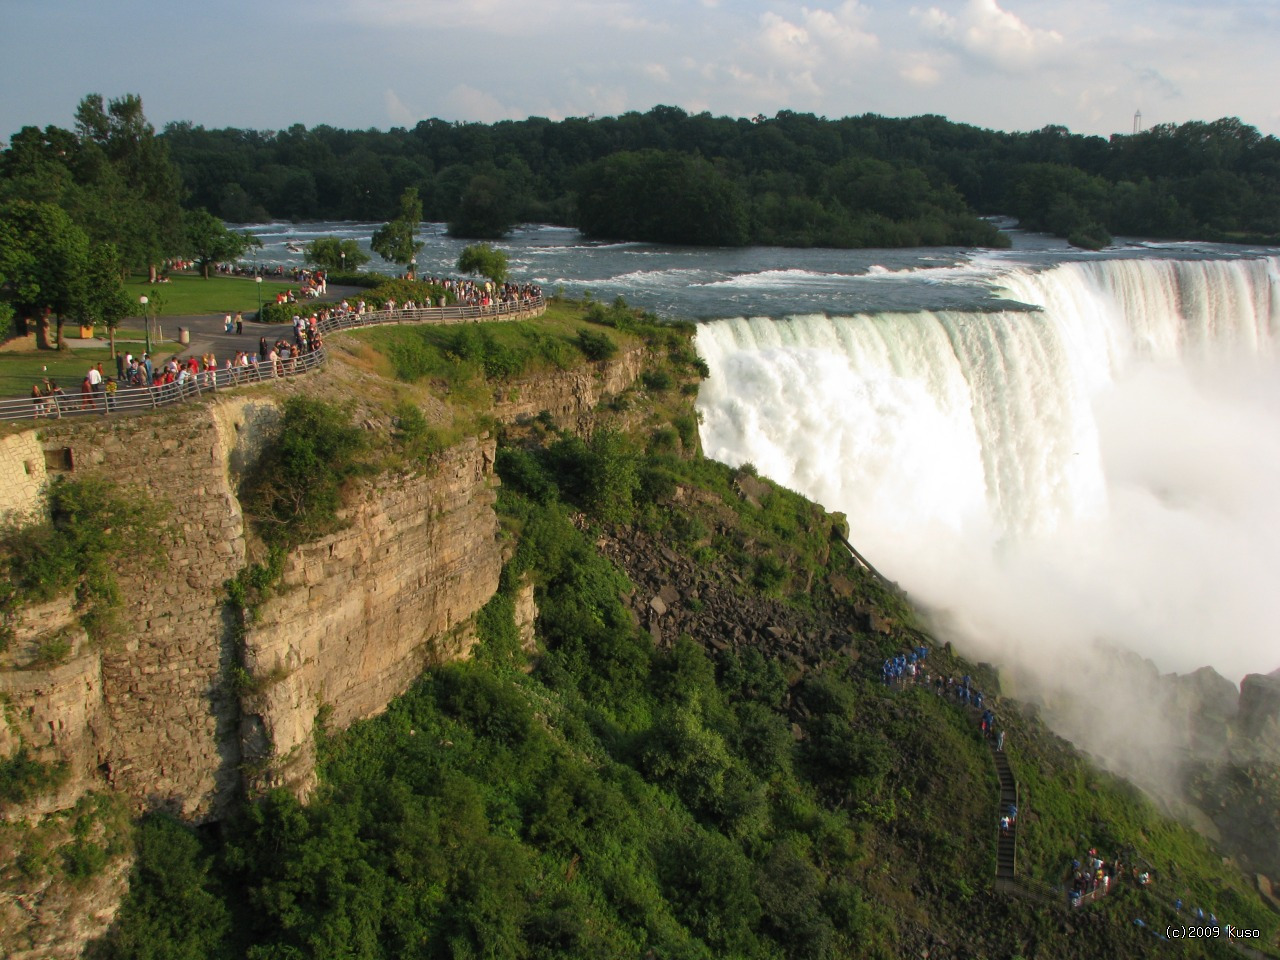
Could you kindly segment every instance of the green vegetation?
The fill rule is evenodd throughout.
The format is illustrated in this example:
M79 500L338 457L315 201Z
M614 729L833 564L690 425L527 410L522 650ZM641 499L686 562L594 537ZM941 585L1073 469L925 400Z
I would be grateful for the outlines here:
M932 116L901 118L867 115L830 119L786 110L752 121L660 106L619 116L456 125L435 118L389 132L293 128L272 133L172 125L163 134L195 202L234 220L243 218L217 205L243 183L253 204L275 218L364 219L380 217L405 187L417 187L426 217L455 224L471 216L462 209L487 205L493 232L454 231L457 236L493 237L516 221L549 222L577 226L594 235L675 242L822 245L1001 244L1000 236L974 214L1006 214L1084 245L1104 244L1111 234L1228 241L1280 237L1280 142L1233 118L1160 125L1133 136L1087 137L1054 125L1030 132L994 132Z
M385 260L405 268L412 274L412 266L423 243L416 239L416 231L422 219L422 206L416 187L407 187L400 196L395 217L374 233L371 242L372 250Z
M8 352L0 353L0 397L16 397L29 396L32 386L47 377L54 381L66 392L68 404L79 401L78 397L73 400L90 365L102 363L104 372L110 376L115 376L115 362L108 348L77 348L58 352L40 351ZM117 340L118 349L139 354L143 351L143 340L132 338L136 335L131 330L130 339Z
M23 743L9 756L0 760L0 811L8 806L21 804L35 796L52 791L65 783L69 775L69 768L65 762L50 763L39 761L31 757L28 747Z
M741 189L705 158L669 151L650 151L615 153L581 169L578 175L578 225L588 236L680 244L736 246L749 242L747 205Z
M5 573L0 588L0 650L10 641L12 616L21 605L46 601L74 589L82 624L93 641L104 641L115 633L117 612L122 600L115 572L121 564L131 562L158 564L164 560L164 551L153 535L159 504L138 504L123 497L113 483L96 476L71 479L57 476L48 491L49 520L9 528L0 537L0 568Z
M207 279L188 274L172 274L168 281L158 287L142 277L131 277L124 286L137 311L143 309L138 305L138 296L147 295L153 302L157 299L151 295L159 291L159 307L152 306L158 316L169 317L242 311L247 313L257 310L259 287L263 303L273 302L277 293L286 293L291 289L297 292L297 286L291 282L266 279L259 285L252 277L215 275Z
M357 271L370 260L369 255L365 253L354 239L341 239L330 237L321 237L309 242L306 249L306 261L319 269L332 272L343 271Z
M54 898L70 895L74 897L85 884L129 851L132 829L127 806L122 798L104 793L84 794L71 809L51 813L33 824L21 819L0 821L0 881L10 896ZM42 790L56 786L66 776L64 771L42 786Z
M183 217L184 239L183 251L195 260L203 279L209 279L213 265L224 262L233 262L241 258L248 249L261 246L261 242L252 235L228 229L220 219L203 209L185 212Z
M506 254L487 244L472 244L464 248L457 261L457 267L462 273L484 276L496 284L501 285L508 277L508 266Z
M342 525L338 514L344 485L365 469L360 457L366 443L363 433L350 423L350 413L302 395L286 399L279 434L242 485L241 496L246 514L252 518L255 528L269 545L285 550L335 531Z

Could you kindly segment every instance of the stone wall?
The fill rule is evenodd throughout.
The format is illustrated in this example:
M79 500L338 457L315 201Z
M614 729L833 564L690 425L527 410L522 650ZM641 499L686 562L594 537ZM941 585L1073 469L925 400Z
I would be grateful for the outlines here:
M340 727L382 711L392 698L404 692L425 667L467 656L474 640L470 619L496 591L502 562L494 504L494 440L468 440L450 449L428 473L382 477L365 489L347 513L348 528L298 549L289 557L280 594L263 605L245 635L245 665L256 681L245 699L243 734L246 758L259 786L287 784L305 792L313 775L314 721L323 706L328 709L332 725Z
M231 654L220 585L244 563L244 534L240 508L226 467L231 453L225 436L205 405L143 417L61 421L41 426L49 473L100 474L120 484L131 495L152 502L161 518L151 535L161 542L167 559L162 567L127 558L117 571L123 597L122 635L105 649L86 651L84 660L50 669L27 669L4 678L16 716L45 717L52 709L61 720L41 720L55 732L49 745L72 764L75 780L81 784L104 783L132 798L138 806L165 806L184 816L200 819L215 815L238 783L238 703L227 694L226 676ZM62 675L78 663L75 687L94 703L58 711L55 707L69 680ZM24 733L42 743L40 724L31 722Z
M33 429L0 437L0 523L20 520L30 516L40 508L42 492L46 479L44 450Z

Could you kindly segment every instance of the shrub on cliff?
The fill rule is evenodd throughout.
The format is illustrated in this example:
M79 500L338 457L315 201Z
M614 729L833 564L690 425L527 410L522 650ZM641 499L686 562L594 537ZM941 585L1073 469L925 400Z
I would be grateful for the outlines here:
M0 646L1 651L7 646L7 622L22 604L42 602L74 589L84 626L94 640L103 640L114 631L114 612L122 600L115 576L120 563L130 557L157 564L164 558L161 545L153 535L157 519L156 505L129 499L111 482L99 477L55 478L48 492L48 520L10 528L0 535Z
M242 501L266 543L288 549L341 529L342 486L364 469L360 456L365 447L365 437L351 422L348 413L328 403L297 395L286 400L279 436L268 448L242 487Z

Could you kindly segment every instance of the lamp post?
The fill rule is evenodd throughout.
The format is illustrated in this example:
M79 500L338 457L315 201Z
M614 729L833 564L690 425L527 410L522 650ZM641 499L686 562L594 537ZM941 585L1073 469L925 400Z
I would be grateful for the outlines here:
M261 309L262 305L261 286L263 279L261 275L255 275L255 285L257 290L258 300L258 313L256 318L257 322L261 322Z
M143 311L146 353L150 356L151 351L151 332L150 313L148 308L149 300L145 294L138 298Z
M416 280L416 256L409 261L409 279Z
M342 272L345 276L345 250L340 251L341 269Z

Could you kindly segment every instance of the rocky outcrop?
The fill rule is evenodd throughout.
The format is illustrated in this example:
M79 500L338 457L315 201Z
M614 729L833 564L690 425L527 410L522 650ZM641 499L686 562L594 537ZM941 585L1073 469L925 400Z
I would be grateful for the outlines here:
M473 643L472 617L496 591L502 564L494 502L494 440L469 440L449 450L429 474L383 477L360 492L342 531L300 548L290 555L279 594L264 604L245 634L245 666L249 674L241 731L245 760L256 786L288 785L305 792L313 779L315 722L322 709L337 728L379 712L428 666L467 656Z
M241 397L142 417L61 421L19 435L6 448L20 451L19 465L36 462L41 485L56 474L103 474L157 507L156 537L165 549L161 568L127 557L117 572L123 597L121 636L101 650L88 644L70 599L25 612L0 667L0 690L7 702L0 728L0 756L25 743L38 760L66 762L70 775L57 794L44 797L26 814L67 807L87 789L104 787L128 797L135 810L162 807L196 821L217 817L240 790L243 772L305 786L311 775L311 731L322 705L337 727L379 711L428 665L468 654L470 617L494 594L501 565L494 501L493 440L471 439L445 452L432 472L381 478L368 484L351 507L346 530L300 549L289 558L281 592L264 607L242 650L240 625L225 603L225 583L246 565L245 525L236 493L237 475L272 435L280 410L270 399Z
M494 414L500 422L512 423L548 412L560 427L579 434L588 433L595 422L597 406L601 401L620 394L638 380L644 368L647 352L643 344L636 343L609 360L592 363L569 370L544 372L505 384L494 396Z
M795 670L822 663L839 654L856 659L862 635L870 626L858 616L838 616L823 610L798 611L795 607L763 595L733 569L697 563L637 530L627 529L625 538L605 535L597 540L598 549L624 570L636 589L627 599L635 622L647 629L655 645L669 648L683 633L707 648L720 651L753 647Z
M1244 735L1252 739L1260 738L1268 731L1275 732L1280 725L1280 670L1267 675L1251 674L1245 677L1241 684L1239 702L1239 728Z

